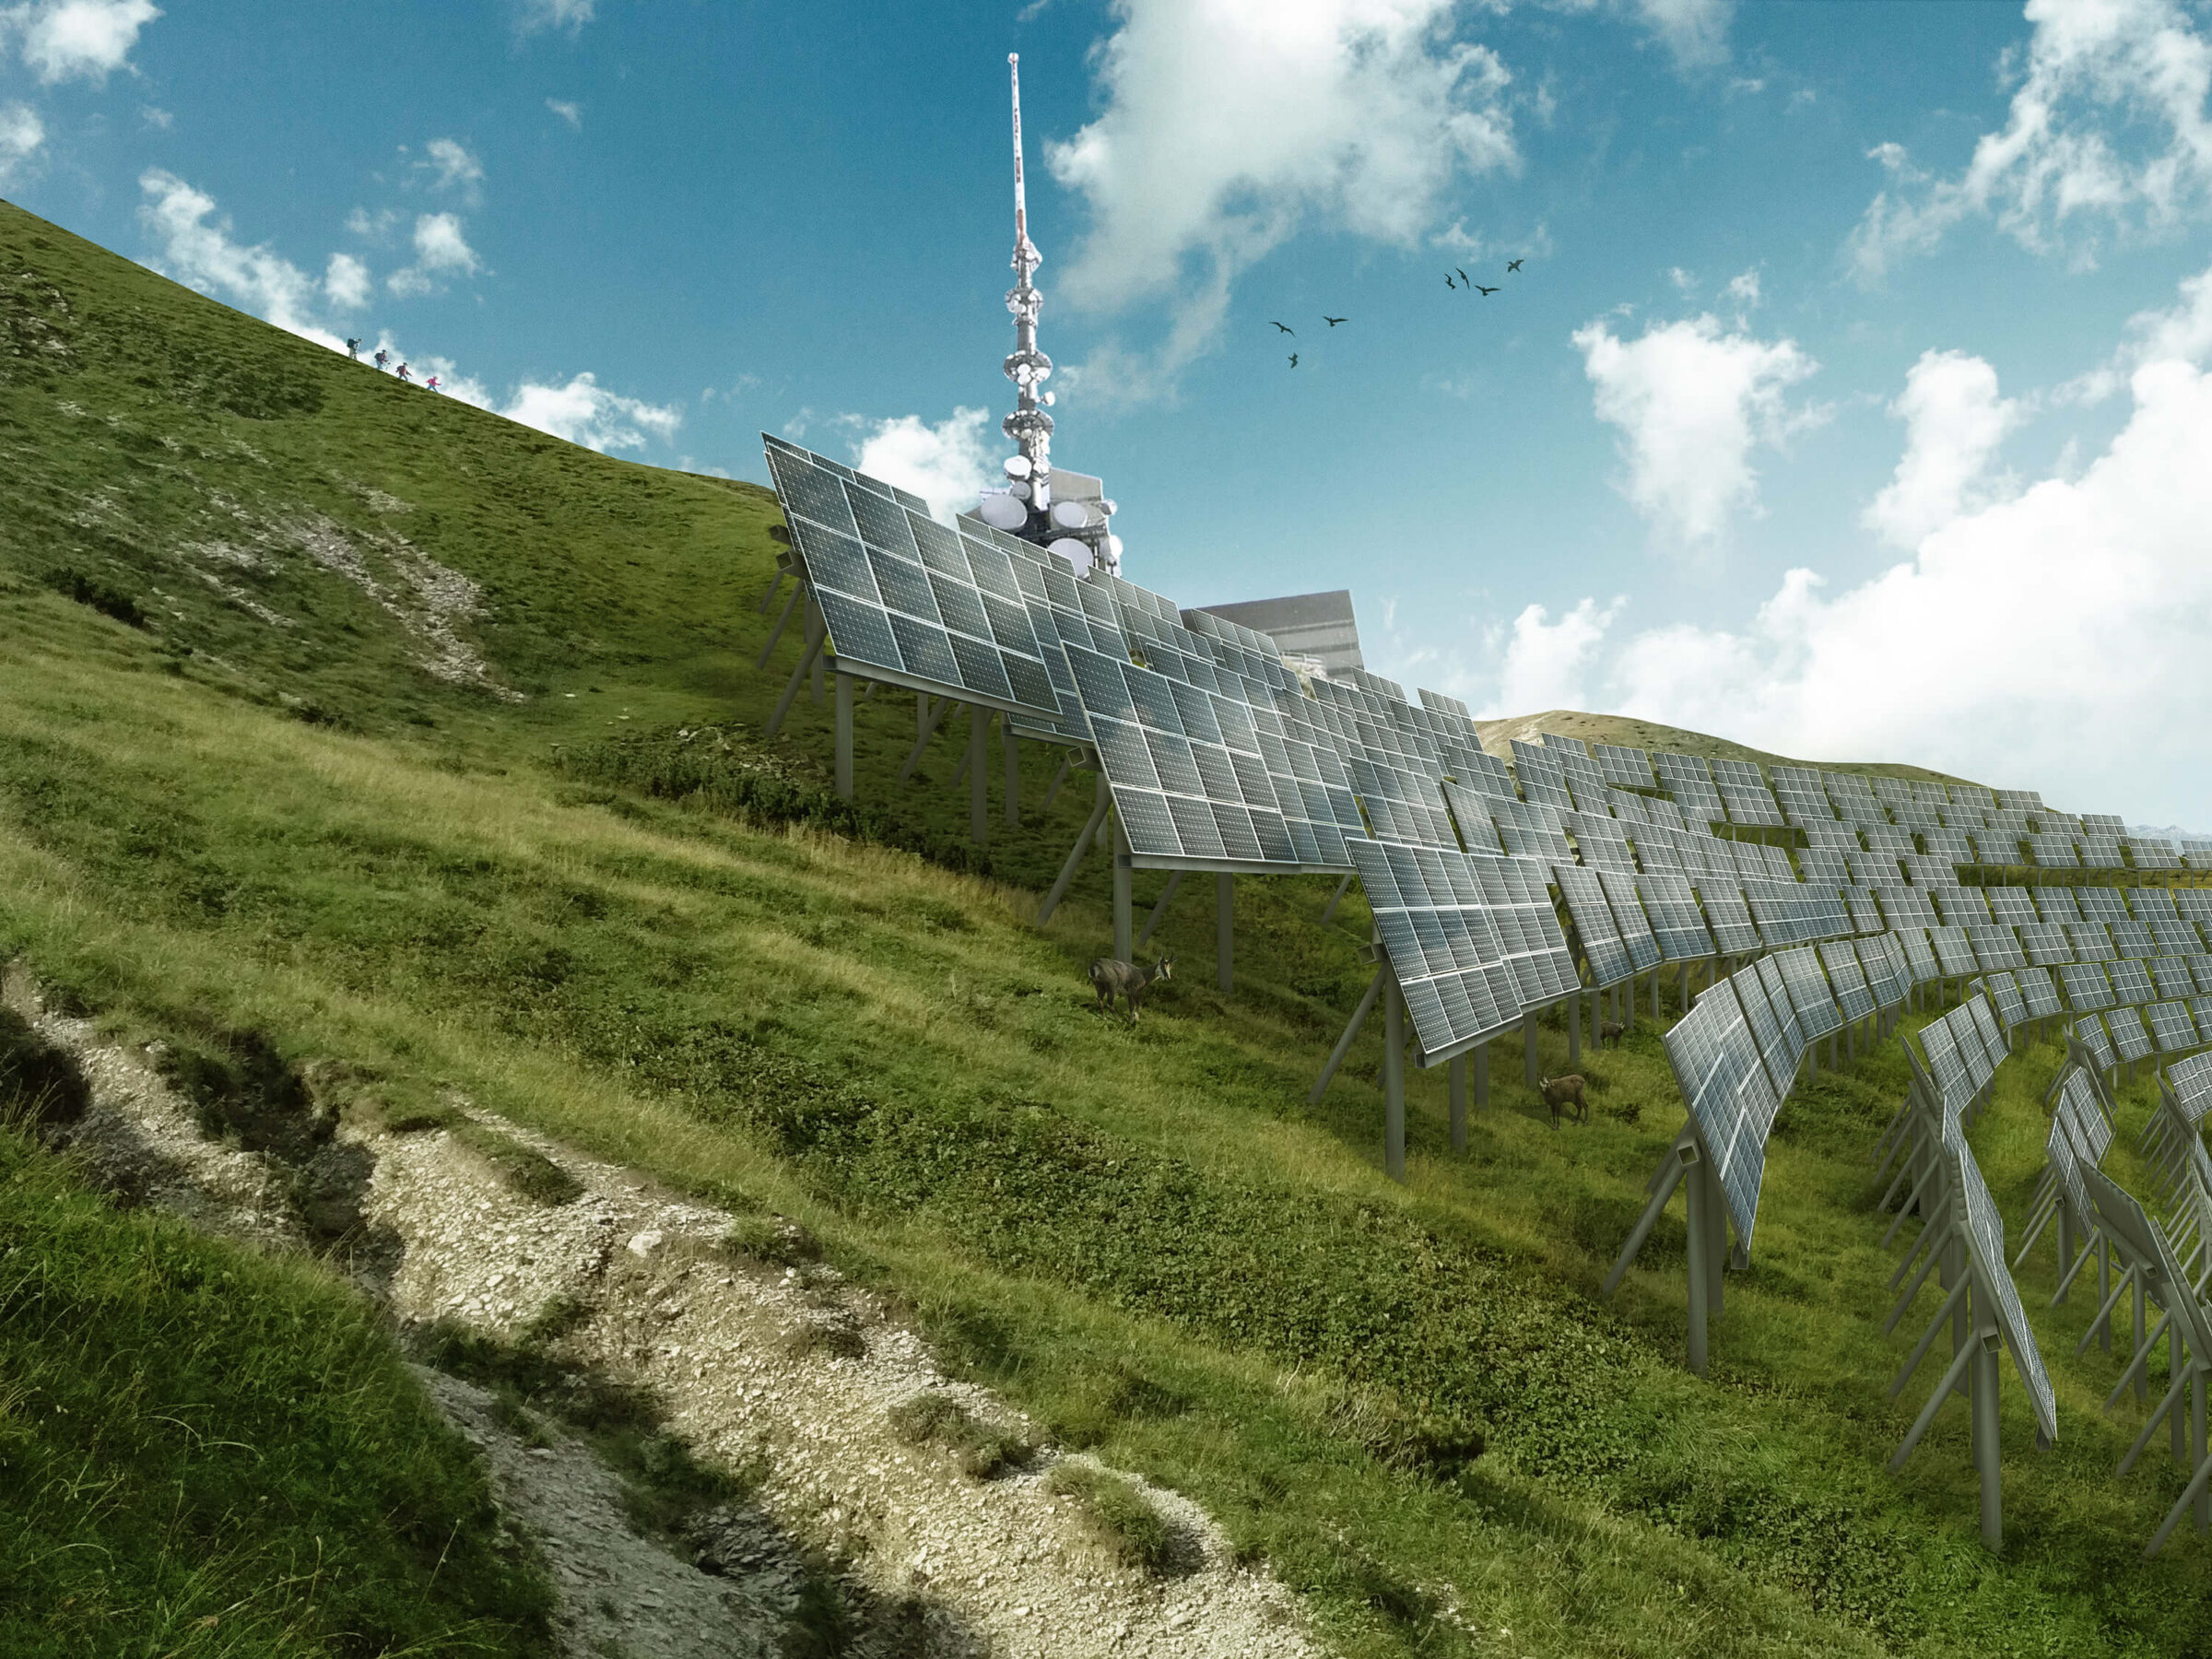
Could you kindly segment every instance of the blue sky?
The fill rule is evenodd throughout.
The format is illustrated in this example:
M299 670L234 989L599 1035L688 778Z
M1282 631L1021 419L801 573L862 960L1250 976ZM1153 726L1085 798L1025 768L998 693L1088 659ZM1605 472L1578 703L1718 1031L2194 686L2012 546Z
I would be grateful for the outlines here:
M1056 459L1108 478L1130 576L1190 604L1349 585L1375 666L1502 714L1568 706L1646 714L1816 759L1907 759L2144 822L2212 824L2212 14L2200 0L1046 0L1030 5L773 7L690 0L391 0L315 9L265 0L0 0L0 191L34 211L310 337L383 340L465 396L632 459L761 479L760 429L868 463L949 505L996 468L1012 233L1005 53L1020 52L1044 347L1059 363ZM1445 288L1453 266L1501 289L1485 298Z

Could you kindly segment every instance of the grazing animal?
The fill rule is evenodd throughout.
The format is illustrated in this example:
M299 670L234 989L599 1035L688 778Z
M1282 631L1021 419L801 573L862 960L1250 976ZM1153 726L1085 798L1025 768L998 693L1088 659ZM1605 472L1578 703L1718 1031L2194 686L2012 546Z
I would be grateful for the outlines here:
M1509 273L1520 271L1523 264L1523 259L1515 259L1508 262L1506 268Z
M1570 1075L1562 1077L1539 1079L1539 1087L1543 1099L1550 1109L1553 1128L1559 1127L1562 1107L1572 1105L1579 1122L1588 1123L1589 1111L1584 1093L1585 1080L1581 1075Z
M1162 957L1147 968L1115 959L1095 959L1089 969L1089 978L1096 991L1099 1006L1111 1011L1117 996L1126 997L1132 1024L1137 1022L1142 997L1154 982L1171 978L1173 957Z
M1620 1021L1604 1020L1599 1024L1598 1034L1601 1047L1609 1041L1617 1050L1628 1028Z
M1486 297L1500 290L1495 287L1485 287L1481 285L1475 285L1477 291Z

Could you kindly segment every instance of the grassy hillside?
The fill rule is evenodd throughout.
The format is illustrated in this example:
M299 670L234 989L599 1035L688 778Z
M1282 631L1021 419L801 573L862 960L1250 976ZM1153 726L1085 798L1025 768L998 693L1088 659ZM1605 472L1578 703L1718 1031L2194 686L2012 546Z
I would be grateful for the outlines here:
M1510 760L1512 740L1536 742L1547 731L1587 742L1690 755L1710 760L1724 759L1744 760L1769 769L1777 766L1811 767L1846 773L1950 782L1971 782L1922 767L1897 763L1799 759L1767 752L1724 739L1633 717L1557 710L1477 724L1486 750Z
M398 1107L456 1085L490 1108L728 1204L800 1217L853 1273L898 1294L955 1363L1007 1392L1065 1439L1191 1494L1307 1598L1320 1629L1349 1654L2173 1653L2212 1645L2207 1551L2188 1540L2149 1564L2137 1552L2179 1482L2163 1467L2110 1478L2136 1421L2096 1412L2114 1365L2066 1359L2088 1308L2037 1313L2063 1395L2060 1446L2038 1456L2015 1388L2006 1401L2007 1549L1981 1550L1962 1409L1947 1413L1900 1477L1881 1466L1918 1406L1885 1394L1906 1342L1881 1333L1888 1271L1865 1158L1904 1085L1895 1047L1802 1089L1778 1126L1752 1272L1732 1277L1710 1382L1683 1372L1679 1210L1613 1306L1594 1295L1681 1114L1649 1017L1619 1053L1587 1058L1594 1122L1554 1133L1503 1042L1465 1156L1448 1150L1441 1076L1414 1080L1408 1182L1382 1177L1373 1032L1317 1108L1304 1094L1364 982L1358 900L1323 928L1325 880L1240 882L1237 992L1212 991L1210 905L1186 893L1161 930L1184 966L1134 1028L1093 1012L1081 970L1105 939L1105 865L1095 859L1047 931L1027 920L1088 804L1064 795L1041 816L1051 757L1028 758L1025 824L972 855L945 743L906 788L892 780L914 729L912 700L862 704L858 809L826 796L827 712L806 705L775 746L753 737L794 652L757 675L772 506L759 492L608 462L381 378L201 300L13 210L0 210L6 337L0 438L0 947L125 1030L212 1043L259 1031L293 1060L326 1055L371 1071ZM2009 1065L1976 1151L2016 1222L2040 1170L2046 1051ZM415 559L477 582L483 608L437 632L401 594ZM281 401L189 365L252 358Z

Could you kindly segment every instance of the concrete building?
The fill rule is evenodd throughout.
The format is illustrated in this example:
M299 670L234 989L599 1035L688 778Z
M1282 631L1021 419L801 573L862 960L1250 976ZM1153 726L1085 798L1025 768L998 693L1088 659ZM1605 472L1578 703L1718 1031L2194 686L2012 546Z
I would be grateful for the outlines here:
M1322 593L1198 607L1208 614L1270 636L1285 654L1314 659L1329 672L1363 667L1351 594L1347 589Z

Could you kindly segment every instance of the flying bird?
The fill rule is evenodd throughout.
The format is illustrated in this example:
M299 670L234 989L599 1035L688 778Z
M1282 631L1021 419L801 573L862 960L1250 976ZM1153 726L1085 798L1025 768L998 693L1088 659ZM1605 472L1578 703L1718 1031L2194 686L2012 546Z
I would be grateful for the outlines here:
M1295 330L1278 322L1272 322L1272 325L1277 327L1279 331L1287 335L1295 335Z
M1448 275L1446 278L1447 288L1456 289L1458 285L1454 283L1451 276Z
M1480 285L1475 285L1477 291L1486 297L1500 290L1495 287L1484 287Z
M1324 314L1323 321L1332 327L1349 320L1343 317L1331 317Z
M1288 362L1290 367L1294 369L1298 366L1299 361L1299 358L1298 354L1294 353L1289 356Z
M1523 259L1515 259L1508 262L1506 268L1509 273L1517 272L1522 268Z
M1454 267L1457 271L1462 286L1473 286L1464 270Z

